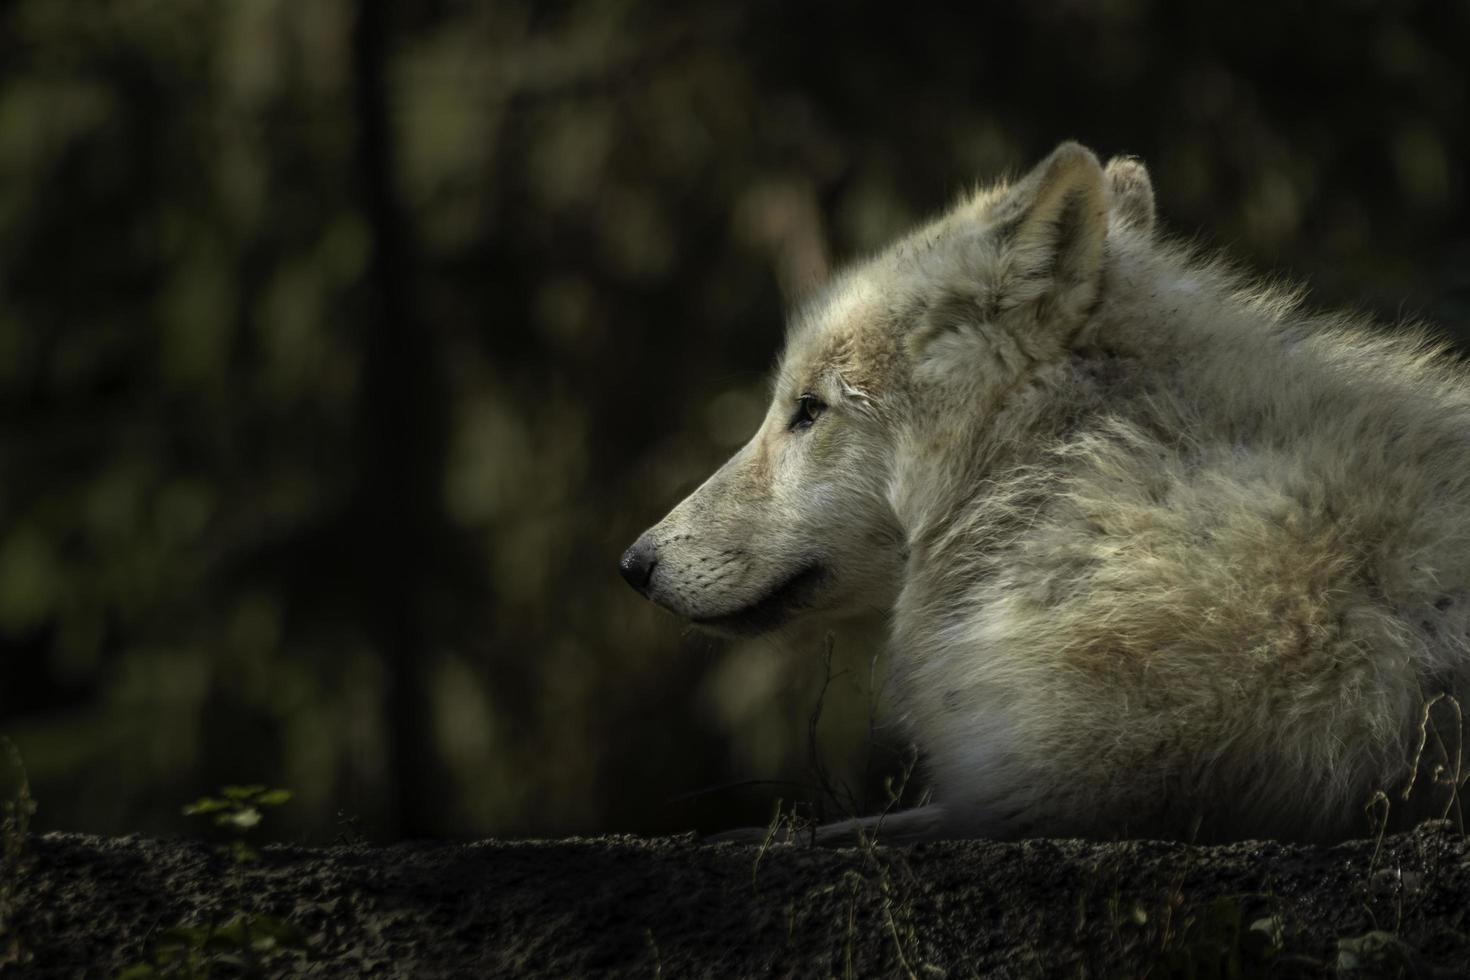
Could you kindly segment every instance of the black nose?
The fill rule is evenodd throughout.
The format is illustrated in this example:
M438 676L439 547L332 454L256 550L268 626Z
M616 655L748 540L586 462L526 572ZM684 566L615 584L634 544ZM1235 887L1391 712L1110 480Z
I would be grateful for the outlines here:
M637 591L645 594L654 569L657 563L657 551L651 536L645 533L623 555L618 566L624 579Z

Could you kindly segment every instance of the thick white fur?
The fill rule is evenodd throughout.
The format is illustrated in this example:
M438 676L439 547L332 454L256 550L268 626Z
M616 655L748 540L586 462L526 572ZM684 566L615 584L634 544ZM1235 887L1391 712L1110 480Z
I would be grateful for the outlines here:
M1147 173L1136 161L1115 161L1105 172L1088 150L1066 143L1026 178L973 195L937 221L840 276L795 316L769 418L749 447L656 528L664 594L696 595L691 579L713 551L739 552L740 588L700 599L734 609L811 555L829 563L822 590L802 603L813 612L889 606L899 713L924 753L936 808L884 818L902 838L1052 836L1335 839L1368 830L1363 806L1382 789L1402 822L1439 810L1432 793L1399 799L1410 780L1426 702L1442 693L1464 699L1470 675L1470 393L1460 364L1418 328L1384 333L1357 317L1303 313L1296 294L1261 285L1156 236ZM830 407L806 432L785 430L795 397L816 390ZM1453 759L1461 731L1439 723L1425 758ZM652 597L695 619L703 608L660 598L657 579Z

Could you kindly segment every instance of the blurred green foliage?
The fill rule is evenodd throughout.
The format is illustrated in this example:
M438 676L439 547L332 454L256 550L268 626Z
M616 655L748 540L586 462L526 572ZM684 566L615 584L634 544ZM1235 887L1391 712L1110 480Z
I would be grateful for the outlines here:
M363 171L359 5L346 1L14 0L0 9L0 724L28 761L44 828L166 831L181 827L175 802L211 785L248 779L297 791L275 832L328 840L334 812L358 815L371 833L557 833L763 824L787 786L694 791L746 779L808 780L807 719L823 679L820 637L722 646L689 634L627 590L613 568L621 549L746 437L759 417L785 300L837 258L871 250L975 181L1023 167L1065 137L1149 162L1169 229L1312 281L1317 301L1470 323L1470 200L1467 189L1467 4L1351 1L1323 11L1283 4L1130 0L996 4L946 11L822 4L430 3L398 6L383 54L394 202L405 220L395 266L430 385L374 386L369 355L382 324L379 230ZM820 733L829 764L847 781L865 780L870 639L844 635ZM401 562L384 511L356 507L399 450L430 465L423 551ZM388 637L375 608L401 584L414 642ZM385 411L420 427L425 453L379 445ZM424 703L407 715L390 705L403 676L422 678ZM427 813L408 828L389 800L408 784ZM419 744L426 779L391 745ZM419 743L394 741L404 723L425 728Z

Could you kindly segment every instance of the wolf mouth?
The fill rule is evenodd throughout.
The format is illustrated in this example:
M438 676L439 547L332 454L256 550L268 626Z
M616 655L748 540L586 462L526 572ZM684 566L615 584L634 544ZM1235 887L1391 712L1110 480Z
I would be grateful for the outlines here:
M761 599L737 611L710 617L691 619L696 625L717 630L743 634L757 634L771 630L782 624L792 612L808 603L816 588L827 575L821 563L813 562L804 566L773 588Z

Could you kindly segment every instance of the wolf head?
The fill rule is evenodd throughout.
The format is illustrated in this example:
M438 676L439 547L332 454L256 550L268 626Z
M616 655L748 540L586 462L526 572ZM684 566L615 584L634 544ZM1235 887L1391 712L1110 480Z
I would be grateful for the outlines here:
M1147 173L1137 161L1115 159L1105 171L1090 150L1065 142L1022 180L981 191L875 257L838 275L794 311L765 419L749 442L622 556L621 573L636 590L679 616L720 632L755 633L775 629L801 613L837 616L892 607L915 536L935 525L936 514L983 480L983 459L1006 433L993 431L999 410L1038 366L1059 361L1082 334L1105 285L1105 255L1110 237L1148 237L1153 225L1153 196Z

